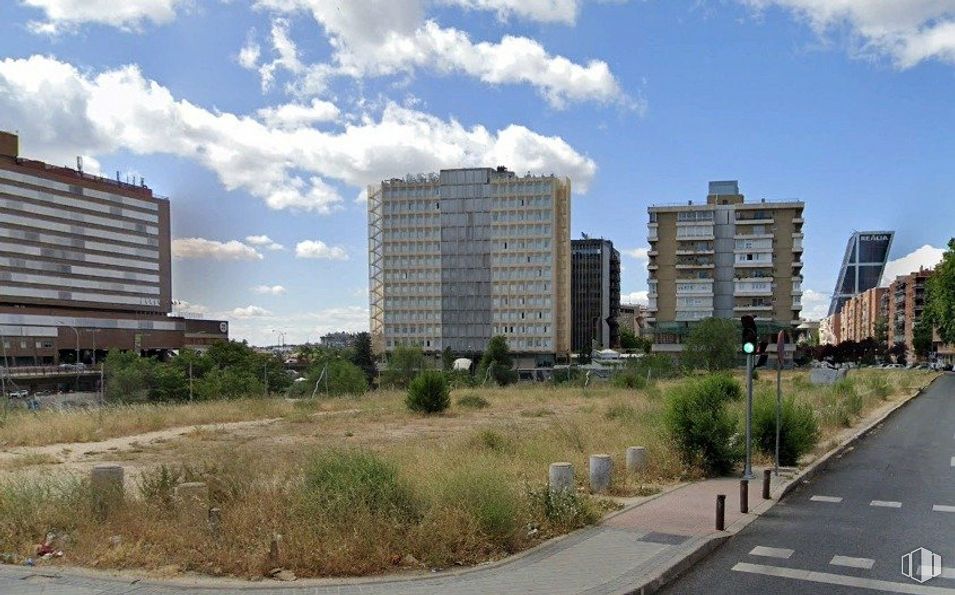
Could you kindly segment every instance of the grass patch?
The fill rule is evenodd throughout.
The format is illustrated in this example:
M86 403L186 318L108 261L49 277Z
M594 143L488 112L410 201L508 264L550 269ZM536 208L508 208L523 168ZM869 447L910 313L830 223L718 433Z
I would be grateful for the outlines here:
M458 398L457 403L458 406L471 409L484 409L490 406L490 402L485 398L477 394L469 393Z

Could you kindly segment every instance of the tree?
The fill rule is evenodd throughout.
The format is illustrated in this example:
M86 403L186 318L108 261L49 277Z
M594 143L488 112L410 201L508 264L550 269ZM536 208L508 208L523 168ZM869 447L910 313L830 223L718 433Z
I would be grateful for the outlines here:
M371 384L374 378L376 369L370 334L367 332L359 332L356 338L351 358L351 363L361 369L365 374L367 383Z
M899 341L899 342L894 343L892 347L888 350L889 355L895 357L895 362L902 365L906 365L906 358L907 348L904 342Z
M381 380L382 384L403 388L407 387L419 372L425 369L426 365L424 353L419 346L397 346L391 354L388 360L388 367Z
M513 361L505 336L498 335L491 338L485 351L481 359L479 367L479 376L482 378L486 376L489 368L491 370L491 374L496 382L501 385L509 384L515 380L515 373L511 370Z
M622 328L620 331L620 345L622 349L633 351L642 351L645 353L650 353L652 346L652 342L649 338L637 336L630 328Z
M941 262L936 267L933 274L926 283L926 302L923 317L928 319L936 328L943 343L955 343L955 237L948 242L948 248L944 254Z
M933 340L933 327L927 316L923 315L915 324L913 330L913 349L917 358L927 358L932 350Z
M737 353L741 339L740 331L734 321L728 319L714 318L706 318L693 327L683 345L682 361L684 366L689 369L703 369L709 371L725 370L735 367L737 360Z
M442 350L442 369L447 372L452 370L454 361L454 355L449 345Z

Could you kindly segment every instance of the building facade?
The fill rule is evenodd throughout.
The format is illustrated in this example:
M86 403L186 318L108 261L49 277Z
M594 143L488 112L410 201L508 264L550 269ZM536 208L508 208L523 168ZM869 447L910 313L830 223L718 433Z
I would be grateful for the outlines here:
M880 284L895 233L891 231L871 231L869 232L854 232L849 238L840 271L830 304L829 315L839 312L847 300L863 292L876 287Z
M767 332L798 325L802 306L803 202L794 200L778 202L746 202L736 181L710 182L708 198L704 203L656 206L649 207L649 310L654 328L654 350L678 350L690 324L711 317L737 319L743 315L753 315Z
M572 266L571 273L572 350L577 353L594 348L605 349L619 346L620 278L620 254L609 240L585 238L571 241Z
M354 344L357 339L357 333L345 332L334 332L321 336L320 341L320 345L323 347L335 349L348 349Z
M438 173L389 180L368 188L369 227L370 325L375 352L388 352L400 345L417 345L434 354L447 347L457 354L481 353L492 335L505 335L511 350L542 364L570 351L570 269L570 180L549 176L519 176L503 167L442 170Z
M876 339L878 321L884 316L887 324L887 314L883 314L882 307L885 302L884 298L887 294L887 288L874 287L847 299L843 304L839 313L840 333L841 341L849 341L860 342L871 338Z
M629 329L635 336L640 337L648 333L649 328L647 308L644 304L627 304L621 303L618 318L618 323L620 330Z
M134 185L19 157L19 137L0 131L0 333L6 365L45 365L78 358L88 364L103 357L109 349L160 351L190 346L202 347L213 334L220 340L228 337L228 324L223 321L191 321L169 316L172 307L171 286L170 208L168 199L154 195L144 184Z
M820 321L819 332L819 345L838 345L841 341L841 317L839 313L825 317Z
M903 343L906 348L908 361L914 361L915 356L913 339L915 326L922 316L925 303L925 284L932 274L932 270L920 269L919 271L898 277L888 286L885 316L888 323L888 338L890 344Z

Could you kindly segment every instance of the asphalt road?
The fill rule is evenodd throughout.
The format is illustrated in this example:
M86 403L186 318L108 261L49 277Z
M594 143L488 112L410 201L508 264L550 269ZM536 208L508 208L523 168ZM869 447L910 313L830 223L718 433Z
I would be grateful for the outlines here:
M897 592L955 594L955 374L947 374L844 454L833 461L809 483L803 485L663 591L667 593L733 594ZM902 555L923 547L941 556L943 574L919 584L902 574ZM730 496L726 505L739 505Z

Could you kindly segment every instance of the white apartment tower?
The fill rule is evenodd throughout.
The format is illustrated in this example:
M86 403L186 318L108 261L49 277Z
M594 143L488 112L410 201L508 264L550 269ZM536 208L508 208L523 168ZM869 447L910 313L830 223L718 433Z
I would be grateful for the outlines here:
M455 354L479 354L493 335L506 336L510 349L540 365L570 351L570 179L547 176L518 176L503 167L442 170L438 173L389 180L368 188L370 280L370 325L375 352L387 352L401 345L416 345L433 354L449 346Z

